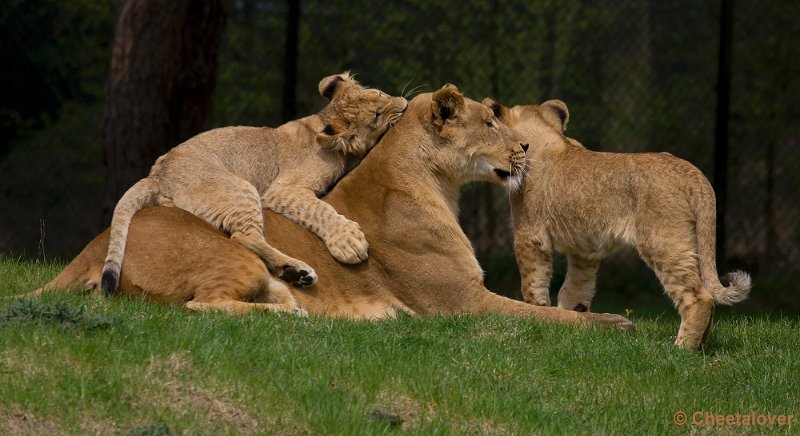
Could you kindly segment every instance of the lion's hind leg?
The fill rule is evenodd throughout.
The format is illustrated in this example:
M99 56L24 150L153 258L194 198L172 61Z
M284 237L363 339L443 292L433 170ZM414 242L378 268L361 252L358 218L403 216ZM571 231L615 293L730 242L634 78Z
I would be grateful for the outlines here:
M245 259L239 258L231 261L226 269L212 266L192 276L184 287L187 292L179 295L186 309L194 311L223 311L231 314L240 315L255 311L292 313L303 317L308 313L300 307L286 284L269 275L264 264L252 255L248 255ZM173 300L174 304L180 302Z
M232 315L241 315L256 311L283 313L290 313L300 316L308 316L308 312L299 307L296 301L287 287L282 282L269 278L268 292L259 292L254 299L263 301L241 301L225 292L211 292L199 295L192 300L187 302L185 306L188 310L205 312L210 311L223 311Z
M590 311L591 303L596 291L596 279L600 261L573 254L567 255L568 265L566 276L563 284L558 294L558 307L579 312L583 312Z
M194 187L175 193L172 197L175 206L185 210L230 233L231 239L256 253L265 263L270 271L296 286L301 287L310 286L316 283L317 276L313 269L305 263L284 254L267 243L263 234L263 215L260 197L254 186L245 180L230 174L215 174L214 177Z
M88 261L88 263L85 258L87 251L98 251L99 245L92 241L76 259L71 262L52 280L36 290L27 293L7 296L6 299L32 298L36 298L45 294L56 293L61 293L90 294L94 296L101 296L99 277L103 265Z
M699 272L696 251L687 244L676 244L674 240L670 241L661 240L655 243L639 244L638 248L643 258L657 274L666 292L672 300L682 318L675 345L689 349L698 349L702 344L710 331L714 310L714 301L712 296L702 285Z
M203 302L193 300L186 303L185 307L189 310L201 312L218 311L222 311L231 315L243 315L255 311L283 313L291 313L300 316L308 316L307 312L302 309L293 309L281 304L267 303L257 303L245 302L234 300L223 300Z

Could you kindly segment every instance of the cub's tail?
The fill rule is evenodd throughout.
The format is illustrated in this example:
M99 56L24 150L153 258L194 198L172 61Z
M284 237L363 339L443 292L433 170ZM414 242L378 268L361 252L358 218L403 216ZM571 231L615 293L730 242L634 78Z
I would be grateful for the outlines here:
M750 275L742 271L731 272L720 278L717 274L715 246L716 242L716 214L715 195L707 179L701 174L701 189L694 196L694 206L696 218L696 225L699 265L703 285L711 294L716 304L725 305L732 305L746 299L751 289L751 280Z
M751 288L751 279L749 274L740 270L728 273L720 279L720 287L711 291L714 300L717 304L726 305L732 305L742 301L747 298Z
M158 205L159 187L155 179L147 177L134 184L122 197L115 207L111 224L109 245L101 276L101 285L106 294L112 294L117 288L130 224L134 215L143 208Z

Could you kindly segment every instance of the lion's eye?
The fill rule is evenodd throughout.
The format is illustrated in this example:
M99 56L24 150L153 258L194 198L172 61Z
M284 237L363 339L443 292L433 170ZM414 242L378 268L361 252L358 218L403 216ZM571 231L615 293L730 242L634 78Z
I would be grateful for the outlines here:
M379 118L380 114L380 112L375 112L375 119L377 120Z
M491 128L492 127L494 127L494 124L492 120L490 120L486 122L486 125Z

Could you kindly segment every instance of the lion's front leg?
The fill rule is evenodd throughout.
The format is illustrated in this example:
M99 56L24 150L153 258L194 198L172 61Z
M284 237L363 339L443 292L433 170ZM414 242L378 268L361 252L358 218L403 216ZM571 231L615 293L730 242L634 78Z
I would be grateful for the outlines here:
M317 198L312 190L276 184L265 192L261 199L263 207L278 213L305 227L322 239L332 256L339 262L350 264L355 264L367 259L368 255L368 243L358 223L349 220L337 212L333 207Z
M549 286L552 275L552 249L549 237L543 232L535 232L523 231L515 234L514 241L515 254L522 281L522 293L524 300L528 303L543 306L550 306Z

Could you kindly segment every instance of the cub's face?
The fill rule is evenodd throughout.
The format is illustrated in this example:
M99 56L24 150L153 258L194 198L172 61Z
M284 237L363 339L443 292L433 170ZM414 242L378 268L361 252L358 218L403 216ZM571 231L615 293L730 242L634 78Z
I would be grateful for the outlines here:
M365 88L352 79L348 73L327 77L321 81L319 87L321 95L332 100L324 110L326 126L317 138L323 146L357 156L363 156L378 142L384 133L398 121L408 106L408 102L403 97L394 97L376 89Z
M455 86L448 84L431 96L432 128L437 131L440 140L436 151L439 155L436 160L440 166L448 166L442 170L459 178L460 182L477 181L488 181L507 185L511 189L517 189L521 183L527 145L519 139L518 135L507 126L500 122L489 107L463 96Z
M538 105L520 105L509 108L488 98L482 102L485 106L491 109L501 122L509 127L531 146L531 153L535 153L540 148L555 144L564 142L566 139L564 135L569 119L569 112L565 103L559 100L551 100Z

